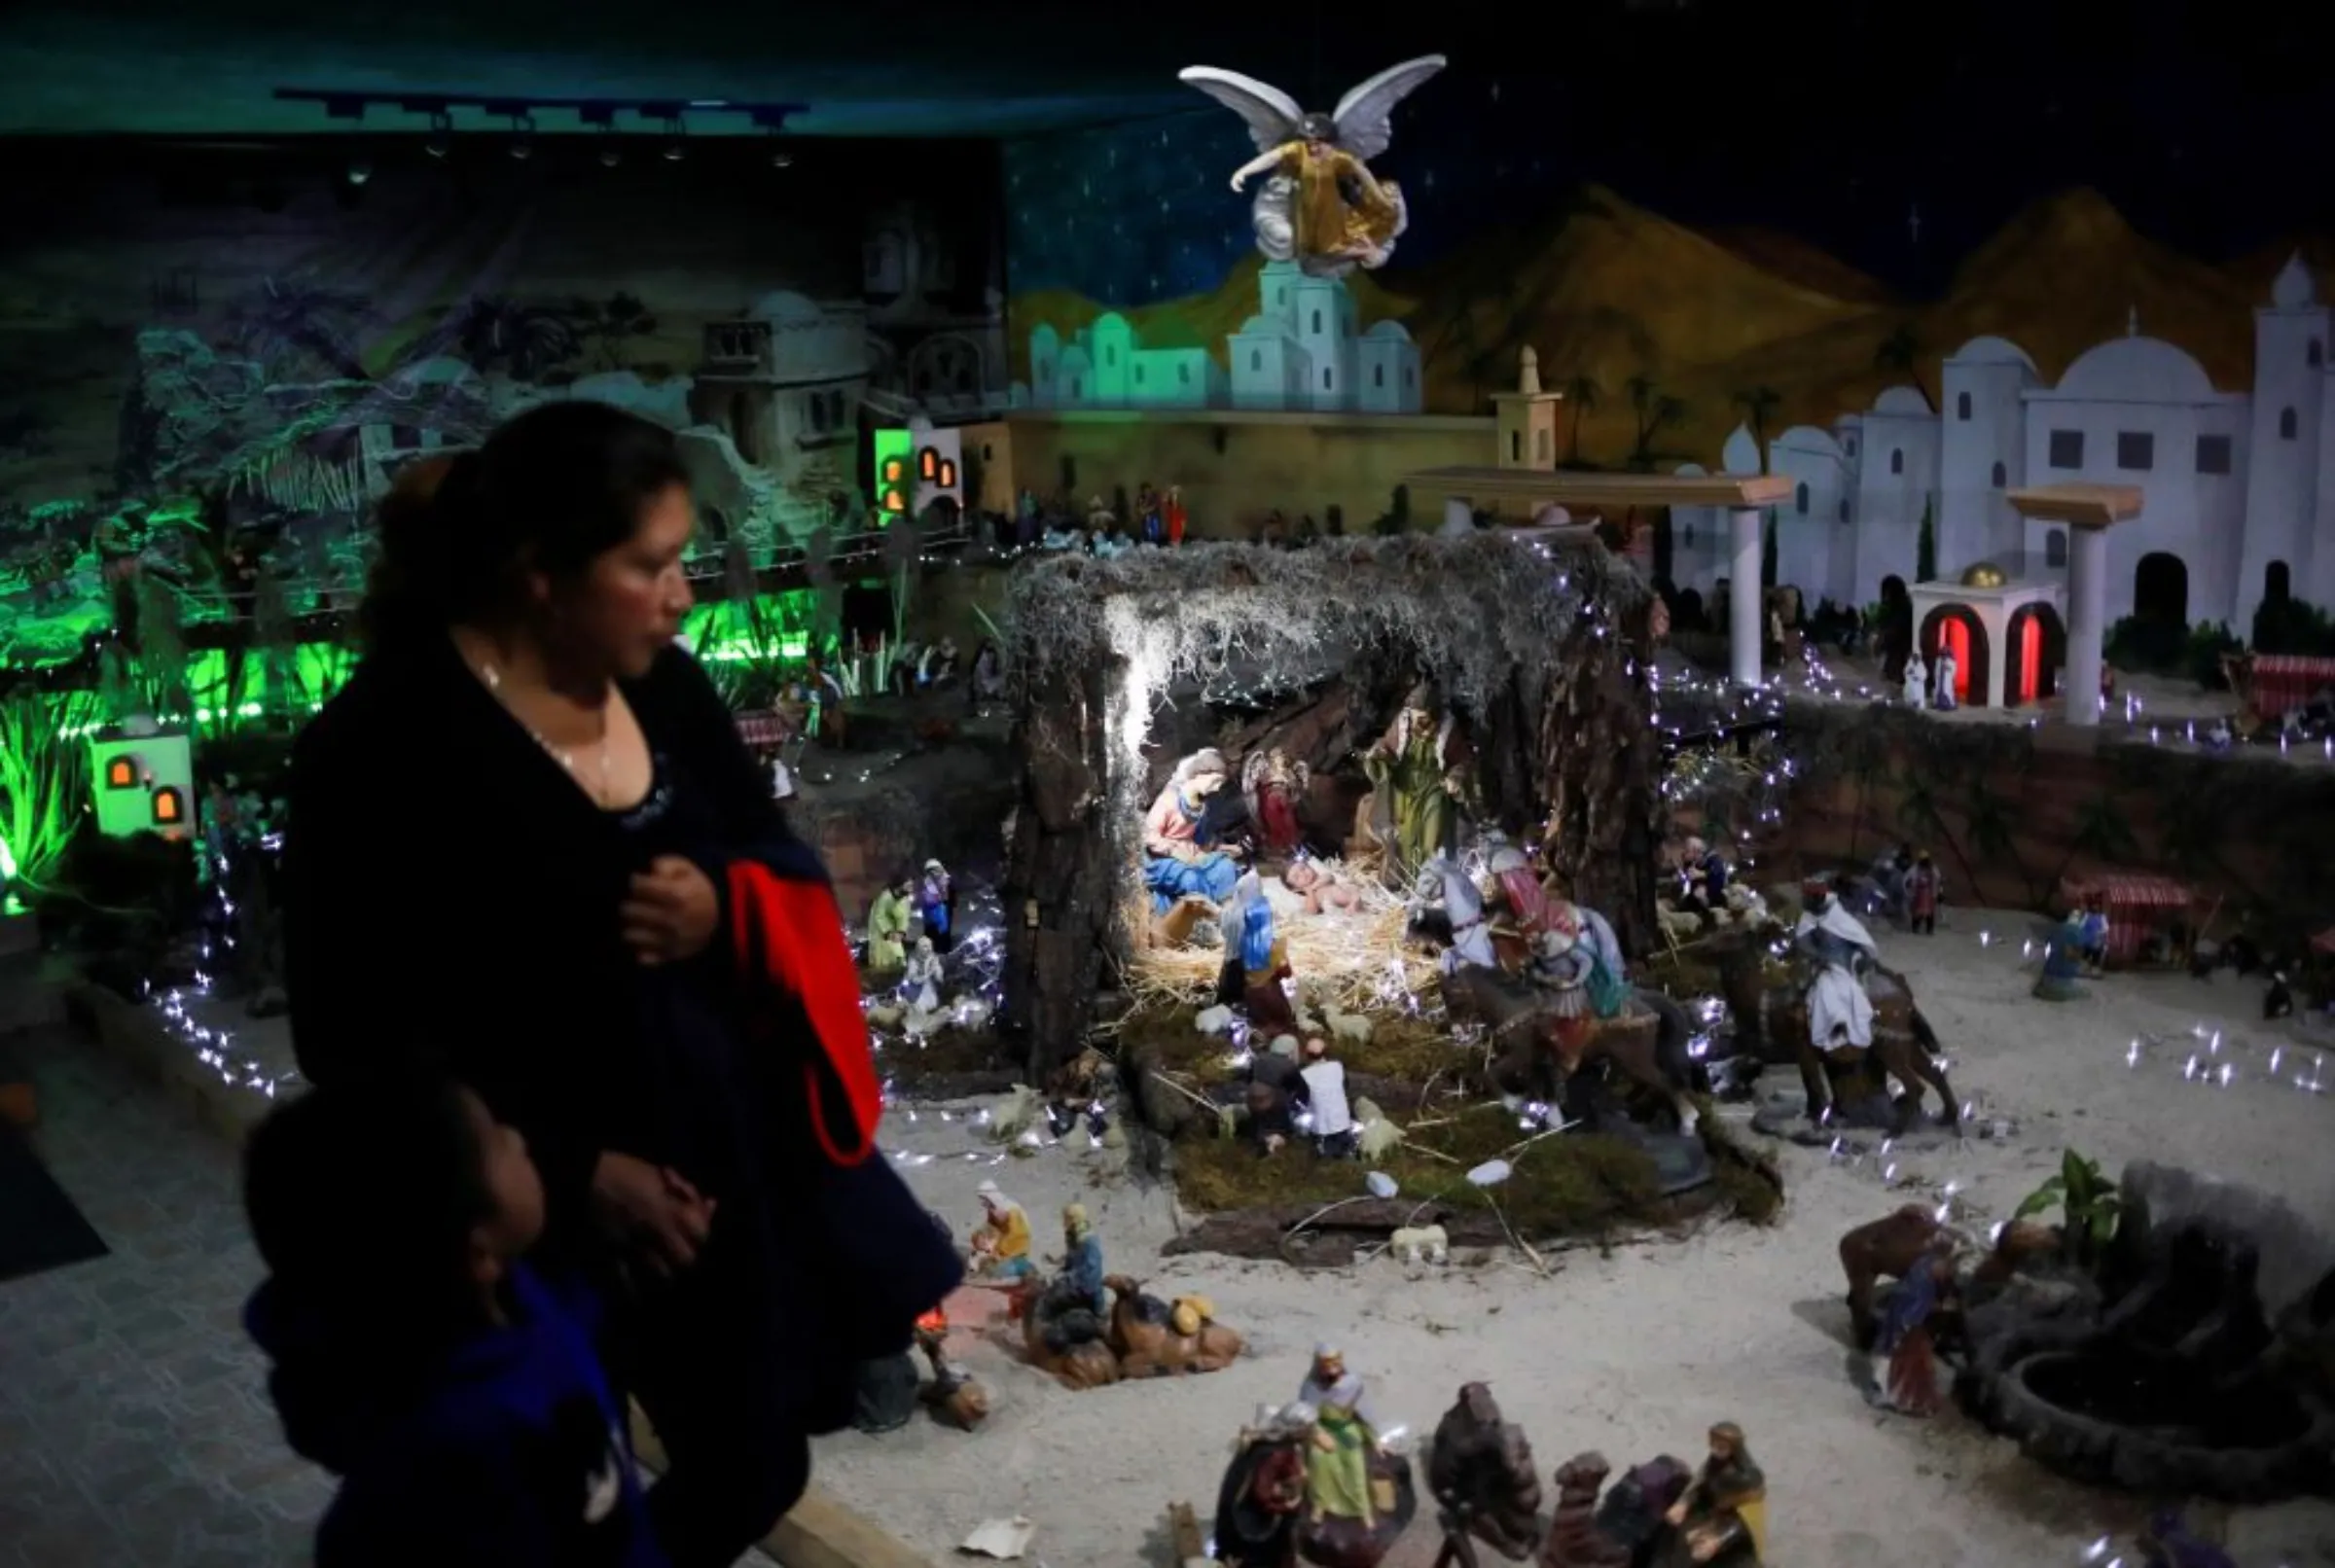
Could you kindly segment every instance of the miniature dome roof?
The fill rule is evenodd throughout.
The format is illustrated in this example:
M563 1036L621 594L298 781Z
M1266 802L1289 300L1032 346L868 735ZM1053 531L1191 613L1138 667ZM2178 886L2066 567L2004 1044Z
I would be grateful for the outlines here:
M2201 365L2186 352L2164 340L2132 335L2100 343L2077 358L2061 378L2057 391L2107 401L2143 402L2201 401L2214 396L2214 388Z
M2315 280L2298 251L2291 256L2275 278L2272 290L2272 303L2275 308L2285 310L2306 308L2316 303Z
M1871 411L1884 414L1929 416L1933 411L1923 394L1915 387L1904 385L1896 385L1884 390L1876 400Z
M1959 579L1960 586L1972 588L2001 588L2007 584L2008 578L2002 568L1990 561L1980 561L1965 569Z
M1401 323L1393 320L1382 320L1371 327L1363 334L1364 338L1372 339L1409 341L1411 336Z
M1785 430L1771 443L1771 450L1789 450L1839 459L1843 454L1840 442L1833 433L1814 425L1796 425Z
M1745 424L1739 424L1724 443L1721 461L1723 474L1755 475L1761 472L1760 444Z
M1966 364L2019 364L2031 373L2039 374L2030 356L2016 344L2001 337L1987 335L1972 339L1948 357L1948 363Z
M772 322L818 320L823 313L817 303L803 295L789 291L775 291L759 298L745 313L747 318Z

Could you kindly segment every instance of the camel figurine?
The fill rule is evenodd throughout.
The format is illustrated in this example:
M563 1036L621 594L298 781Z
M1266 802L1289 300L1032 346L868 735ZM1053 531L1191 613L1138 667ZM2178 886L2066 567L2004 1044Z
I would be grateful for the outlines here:
M1171 1303L1142 1293L1139 1280L1112 1274L1104 1282L1114 1295L1109 1335L1111 1347L1118 1353L1123 1377L1197 1374L1223 1370L1240 1355L1245 1341L1238 1332L1212 1321L1212 1305L1200 1297L1180 1298Z
M1239 1356L1245 1344L1239 1333L1212 1321L1203 1298L1181 1298L1171 1303L1142 1293L1139 1281L1116 1273L1104 1279L1113 1299L1104 1337L1055 1350L1046 1343L1044 1317L1038 1305L1046 1288L1034 1281L1024 1282L1015 1294L1014 1311L1022 1319L1025 1360L1074 1391L1102 1386L1125 1379L1210 1372L1224 1369Z

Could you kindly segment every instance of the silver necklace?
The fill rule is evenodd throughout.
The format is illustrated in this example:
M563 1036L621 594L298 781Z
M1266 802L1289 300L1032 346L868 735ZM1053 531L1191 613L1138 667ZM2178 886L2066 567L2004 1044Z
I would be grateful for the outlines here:
M498 667L484 659L478 665L480 677L488 691L529 736L593 798L595 802L603 805L608 802L610 787L610 741L607 711L604 705L600 713L600 733L593 748L596 753L595 780L587 778L573 751L557 745L519 712L502 690L502 677Z

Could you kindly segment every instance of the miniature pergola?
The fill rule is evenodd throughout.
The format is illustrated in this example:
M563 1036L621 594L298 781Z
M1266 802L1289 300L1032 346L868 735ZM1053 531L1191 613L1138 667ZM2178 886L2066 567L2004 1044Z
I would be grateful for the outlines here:
M2097 727L2100 721L2100 695L2105 627L2106 531L2115 524L2139 517L2145 503L2142 489L2133 484L2066 483L2008 490L2006 500L2025 519L2064 524L2070 535L2068 603L2065 698L2066 723L2078 727Z
M1523 466L1455 466L1419 471L1404 478L1415 504L1432 497L1498 513L1509 502L1528 519L1542 508L1559 505L1577 517L1586 513L1676 507L1725 508L1730 519L1732 562L1729 598L1730 672L1737 685L1755 688L1763 683L1762 513L1792 496L1792 481L1782 476L1670 476L1568 472Z
M1960 642L1957 699L1974 706L2012 707L2052 695L2054 665L2064 652L2064 586L2055 579L2016 579L1992 562L1981 561L1953 578L1924 581L1910 587L1918 647L1934 668L1939 648Z
M1001 1025L1024 1044L1032 1072L1044 1072L1083 1050L1097 999L1138 942L1129 912L1142 908L1137 857L1141 815L1178 750L1206 742L1244 752L1282 747L1321 777L1351 768L1423 679L1471 726L1487 817L1571 878L1574 897L1609 915L1628 949L1652 948L1660 758L1644 642L1651 597L1637 574L1585 531L1555 537L1499 528L1456 538L1341 539L1293 552L1231 544L1032 560L1015 568L1009 590L1015 738L1021 776L1002 889L1006 917ZM1157 732L1170 689L1224 678L1237 668L1267 673L1280 688L1238 731L1184 700L1173 744Z

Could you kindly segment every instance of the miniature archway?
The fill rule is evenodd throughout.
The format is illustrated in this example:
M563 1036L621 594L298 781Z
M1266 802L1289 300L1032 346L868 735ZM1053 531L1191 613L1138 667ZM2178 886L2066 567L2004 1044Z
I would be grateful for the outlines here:
M2133 613L2137 619L2160 621L2186 627L2188 621L2188 572L2185 562L2178 556L2162 551L2142 554L2134 567Z
M2009 707L2046 701L2056 694L2060 670L2065 660L2066 627L2054 606L2039 602L2022 606L2010 618L2005 631L2003 705Z
M1956 659L1955 699L1960 704L1985 706L1989 690L1990 649L1986 626L1968 606L1949 603L1930 611L1921 629L1920 643L1925 663L1934 668L1941 649L1951 649Z

